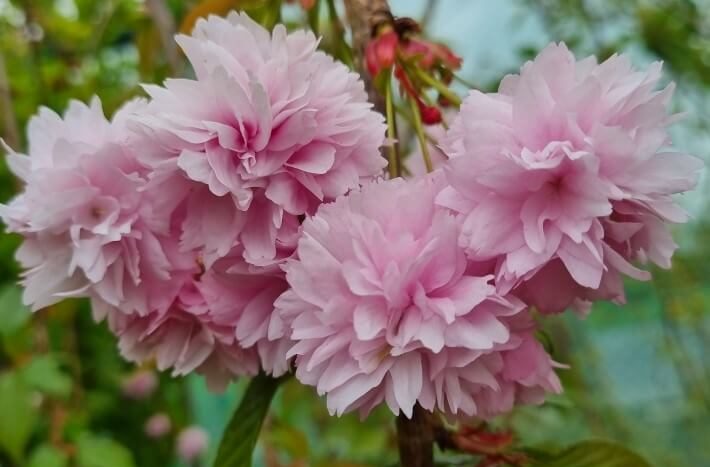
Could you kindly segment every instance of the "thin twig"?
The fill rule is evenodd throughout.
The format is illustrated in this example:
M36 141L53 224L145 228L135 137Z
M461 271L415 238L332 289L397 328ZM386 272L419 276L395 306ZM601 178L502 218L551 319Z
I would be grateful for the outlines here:
M433 172L433 166L429 152L429 148L425 133L422 124L420 111L416 102L412 97L407 100L409 100L413 117L413 123L424 161L427 173Z
M436 13L436 10L439 3L435 0L428 0L426 4L419 23L422 30L426 30Z
M386 118L387 122L387 134L390 146L389 148L388 167L390 178L395 178L402 175L402 163L399 145L393 94L392 83L392 78L389 74L385 91Z
M165 53L167 63L173 75L179 74L182 67L182 62L174 37L176 30L175 20L167 5L164 0L146 0L146 5L155 25L159 32Z
M15 118L12 94L8 75L6 70L4 58L0 50L0 108L3 109L2 119L3 125L3 137L6 143L11 147L17 149L19 148L19 133L16 119Z

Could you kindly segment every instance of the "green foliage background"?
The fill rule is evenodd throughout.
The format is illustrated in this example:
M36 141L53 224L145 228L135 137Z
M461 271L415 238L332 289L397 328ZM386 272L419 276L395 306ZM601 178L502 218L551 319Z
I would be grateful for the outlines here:
M653 283L629 285L628 307L600 304L586 321L571 315L550 319L547 331L553 341L555 358L573 368L561 371L567 391L541 408L523 408L495 424L516 429L521 445L558 448L586 438L608 438L635 449L659 467L710 466L710 361L705 355L710 346L710 289L706 281L710 274L710 219L708 215L705 183L688 203L696 219L676 232L681 246L672 271L655 271ZM203 465L214 455L221 432L246 383L237 381L224 395L210 395L199 378L176 379L161 374L159 390L143 402L126 399L120 384L134 370L118 356L114 340L103 325L93 324L86 302L70 301L31 315L21 304L13 255L19 239L3 233L0 237L0 467L116 467L181 465L175 455L175 435L182 427L196 423L209 431L211 444ZM140 94L140 82L159 82L170 74L184 73L181 57L169 57L147 3L139 0L0 0L0 83L0 97L7 88L10 100L0 98L0 133L11 146L24 148L24 126L40 104L61 112L71 98L87 101L94 93L100 96L109 115L128 98ZM529 0L511 0L523 17L534 16L548 34L517 51L521 59L532 57L546 40L564 40L579 54L594 53L603 58L617 51L631 51L635 57L665 60L671 77L679 82L678 109L690 114L676 136L676 143L707 158L710 137L710 4L705 0ZM256 456L257 465L271 467L335 466L346 467L393 465L397 459L392 417L382 409L363 423L354 415L330 419L321 401L309 390L289 382L277 397L272 415L267 419ZM196 17L211 12L221 14L234 7L249 7L258 16L278 2L253 0L164 0L177 29L189 27ZM149 441L142 429L147 418L158 412L168 413L174 425L169 436ZM0 161L0 201L8 200L19 187ZM306 24L307 18L292 6L288 18L292 26ZM482 80L475 72L466 78L492 90L500 78ZM342 47L342 42L326 32L324 48ZM429 15L448 2L429 1Z

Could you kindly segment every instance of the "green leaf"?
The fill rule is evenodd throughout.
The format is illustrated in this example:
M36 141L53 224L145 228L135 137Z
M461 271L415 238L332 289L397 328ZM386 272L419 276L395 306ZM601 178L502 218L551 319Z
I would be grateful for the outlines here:
M26 366L21 370L23 379L30 387L48 395L66 399L71 393L72 387L72 378L61 369L60 365L55 356L51 355L43 355L36 357Z
M122 445L112 439L92 434L86 433L81 435L77 441L77 467L135 467L133 457L130 451Z
M0 447L9 454L16 464L20 464L24 456L24 450L34 428L37 417L37 413L31 402L31 393L18 375L10 373L0 375Z
M0 289L0 336L10 336L22 328L30 318L31 314L29 310L22 302L22 292L19 286L15 284L8 284Z
M28 462L27 467L66 467L68 464L68 456L60 450L50 445L42 445L34 450Z
M252 454L260 433L261 427L266 416L271 402L279 386L286 378L275 379L264 374L260 374L252 379L240 404L226 428L221 441L214 467L252 467Z
M651 467L651 465L640 456L619 444L607 441L597 440L592 440L588 441L584 441L574 445L555 455L549 456L542 456L538 455L538 461L532 465L542 467Z

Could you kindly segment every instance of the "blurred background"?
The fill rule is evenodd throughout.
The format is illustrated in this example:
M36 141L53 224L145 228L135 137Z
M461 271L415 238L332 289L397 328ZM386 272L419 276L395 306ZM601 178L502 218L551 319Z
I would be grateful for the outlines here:
M87 467L208 466L224 425L244 389L244 381L232 385L224 395L209 394L200 378L173 379L148 367L137 369L121 361L109 331L92 321L86 302L66 302L31 316L21 304L13 253L20 239L4 233L0 235L0 467ZM497 424L513 427L522 443L531 446L561 446L586 438L610 438L634 449L660 467L710 466L710 328L710 218L707 180L703 179L697 191L680 200L694 218L674 232L680 246L671 271L654 271L653 282L628 284L628 306L598 305L584 321L571 313L548 322L556 359L572 367L561 372L567 391L541 408L522 408ZM494 90L503 75L516 69L551 41L565 41L579 57L594 53L602 59L616 52L628 52L639 67L663 59L667 79L678 83L673 107L687 116L672 132L677 147L708 160L710 152L710 0L391 0L394 14L420 19L429 36L449 44L465 60L460 76L480 89ZM170 36L176 31L189 31L197 16L278 1L267 0L0 0L0 134L11 147L24 150L24 127L40 104L61 112L70 98L85 100L98 93L108 115L129 97L141 94L139 83L161 82L168 75L190 75ZM322 403L311 391L289 383L277 398L258 449L256 465L266 467L345 466L382 466L397 462L393 420L387 412L377 412L363 423L353 415L330 419ZM2 161L0 165L0 201L7 201L19 187ZM295 5L284 6L284 18L293 28L307 23L305 14ZM325 29L325 45L339 42Z

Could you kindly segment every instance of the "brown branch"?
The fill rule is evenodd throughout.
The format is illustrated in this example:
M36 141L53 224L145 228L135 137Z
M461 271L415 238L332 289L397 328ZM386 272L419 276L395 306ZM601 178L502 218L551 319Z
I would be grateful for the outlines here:
M387 23L392 21L392 15L387 0L344 0L347 18L352 34L354 58L355 64L363 79L371 102L375 103L375 108L384 114L384 98L375 90L372 80L367 71L365 61L365 48L379 25Z
M174 18L167 5L164 0L146 0L146 5L155 25L159 32L160 36L165 52L167 62L173 75L179 74L182 67L181 57L174 38L176 27Z
M427 27L435 15L437 7L440 4L435 0L429 0L426 4L419 23L420 26L423 31L427 29Z
M403 414L399 415L396 422L397 428L400 463L401 467L433 467L434 463L433 449L434 435L433 427L430 418L432 415L418 404L415 405L413 414L411 419L406 418Z
M19 149L19 133L14 113L13 101L12 96L9 79L6 69L3 55L0 51L0 109L3 109L3 113L0 117L3 123L3 128L2 135L7 144L14 149Z

